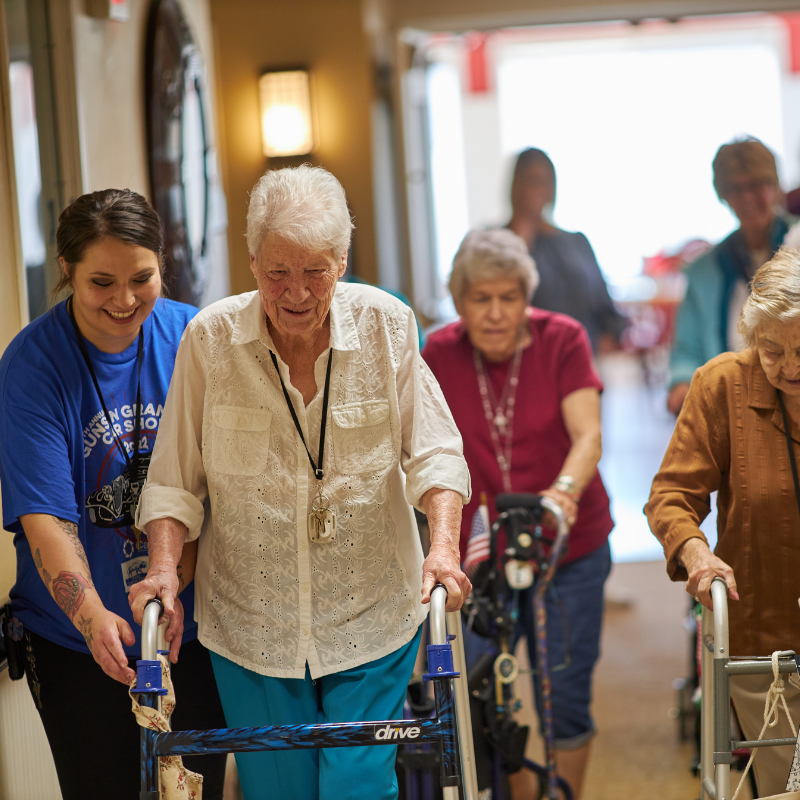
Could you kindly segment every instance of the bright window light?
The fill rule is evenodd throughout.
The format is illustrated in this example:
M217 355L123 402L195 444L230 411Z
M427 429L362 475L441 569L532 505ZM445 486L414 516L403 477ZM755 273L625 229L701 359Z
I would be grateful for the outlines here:
M498 66L498 96L502 155L509 161L522 149L533 146L546 150L555 164L558 184L554 221L561 228L584 231L593 245L602 268L611 281L622 284L640 273L643 258L698 236L716 244L739 224L713 192L711 163L718 146L746 133L758 137L780 157L784 152L779 30L761 29L751 35L707 32L606 40L514 44L507 47Z
M438 278L446 286L451 271L453 258L462 239L469 229L469 220L467 204L467 193L459 76L457 71L451 64L438 63L431 66L428 72L428 111L430 135L430 158L433 205L435 212L435 241ZM446 316L455 312L449 305L449 293L447 293L447 308L440 311Z

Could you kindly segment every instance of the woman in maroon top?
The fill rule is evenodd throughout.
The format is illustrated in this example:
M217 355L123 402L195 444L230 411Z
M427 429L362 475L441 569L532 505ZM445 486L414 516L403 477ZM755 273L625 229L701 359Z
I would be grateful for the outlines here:
M463 512L461 546L463 559L472 519L483 493L488 497L490 517L495 518L494 496L507 492L527 492L548 495L562 508L571 527L569 545L547 597L550 664L562 664L569 654L569 667L552 672L552 697L559 771L579 798L595 726L589 711L592 672L598 656L603 604L603 585L610 568L608 536L613 527L608 497L596 467L601 454L600 395L602 384L594 369L588 337L581 324L564 315L528 307L539 277L523 240L509 230L473 231L463 241L455 258L449 286L460 320L431 335L422 354L438 380L461 433L472 480L473 499ZM536 655L531 589L520 603L520 621L526 636L532 664Z

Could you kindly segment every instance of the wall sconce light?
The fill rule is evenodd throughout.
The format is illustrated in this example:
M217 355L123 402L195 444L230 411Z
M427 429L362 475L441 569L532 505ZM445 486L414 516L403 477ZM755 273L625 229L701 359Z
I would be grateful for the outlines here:
M266 157L304 155L312 152L315 147L314 124L312 112L310 77L308 72L304 70L266 72L259 78L259 90L263 152Z

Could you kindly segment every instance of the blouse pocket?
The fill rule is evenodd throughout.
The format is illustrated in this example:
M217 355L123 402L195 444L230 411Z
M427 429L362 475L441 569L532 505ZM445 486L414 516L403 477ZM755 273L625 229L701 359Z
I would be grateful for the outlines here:
M333 445L337 471L342 474L359 474L382 471L389 467L393 462L392 430L389 418L390 412L388 400L371 400L333 407L331 411L333 423Z
M263 474L268 463L269 435L272 413L266 410L232 406L217 406L212 409L212 451L211 466L215 471L225 474L252 476Z

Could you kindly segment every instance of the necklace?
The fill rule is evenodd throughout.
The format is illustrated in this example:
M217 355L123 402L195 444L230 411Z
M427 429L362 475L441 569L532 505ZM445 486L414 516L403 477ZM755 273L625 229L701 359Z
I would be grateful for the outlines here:
M497 463L502 475L504 491L509 494L512 490L510 478L514 412L516 393L519 381L519 374L523 347L517 346L513 358L500 399L497 402L481 356L477 349L473 347L473 355L481 400L488 425Z
M329 351L323 398L318 459L315 463L306 442L294 407L283 380L275 353L270 349L270 355L279 379L283 394L297 432L304 446L317 483L317 495L312 504L312 509L308 517L308 529L312 542L329 543L335 541L336 533L336 517L334 509L329 505L322 491L324 478L323 462L329 398L333 347Z

